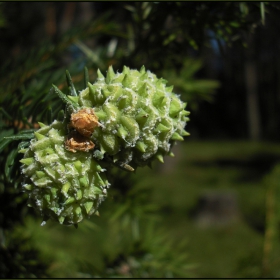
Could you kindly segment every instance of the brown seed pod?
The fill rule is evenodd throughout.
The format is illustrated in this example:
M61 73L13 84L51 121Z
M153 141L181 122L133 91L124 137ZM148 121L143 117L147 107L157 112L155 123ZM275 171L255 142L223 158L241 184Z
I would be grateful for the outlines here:
M65 149L74 153L76 153L76 151L83 151L88 152L93 149L95 145L91 140L75 131L74 131L70 133L68 137L65 141Z
M84 108L76 112L71 115L70 126L71 127L75 128L80 134L86 137L90 137L93 132L95 127L99 125L97 116L95 114L93 109L91 108Z

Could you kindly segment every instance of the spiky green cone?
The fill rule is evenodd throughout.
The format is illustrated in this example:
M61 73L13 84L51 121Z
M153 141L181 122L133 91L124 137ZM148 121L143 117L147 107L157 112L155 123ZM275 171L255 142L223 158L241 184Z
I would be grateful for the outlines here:
M93 108L101 125L95 129L92 135L92 139L99 151L95 149L95 155L98 159L106 154L112 156L113 160L121 163L128 164L134 167L146 165L156 158L162 162L165 155L170 153L170 149L174 141L182 141L184 136L190 135L184 129L188 118L189 112L185 110L186 104L181 101L178 95L172 92L173 87L166 87L167 80L159 79L153 74L142 67L140 71L134 70L124 67L122 73L114 73L113 68L109 67L106 78L98 71L98 80L93 84L88 83L88 87L81 92L78 97L70 97L72 100L77 102L81 108L88 107Z
M21 161L22 165L21 170L24 175L25 179L23 186L24 190L29 193L29 206L33 207L40 212L45 222L49 217L57 221L61 224L67 225L76 224L82 221L84 217L88 217L94 213L98 213L97 208L106 195L106 189L109 185L103 173L104 169L92 158L92 153L79 151L75 153L66 150L64 146L65 136L67 133L66 125L55 120L51 125L47 126L40 123L41 127L35 134L35 138L31 140L29 148L21 151L25 154Z

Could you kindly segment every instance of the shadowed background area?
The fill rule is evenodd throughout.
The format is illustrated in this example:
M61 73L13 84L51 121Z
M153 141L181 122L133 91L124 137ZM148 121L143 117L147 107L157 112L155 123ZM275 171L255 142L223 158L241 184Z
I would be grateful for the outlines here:
M88 67L91 83L95 81L97 68L105 73L109 65L120 72L123 66L140 69L142 65L169 82L184 101L188 102L187 108L191 113L186 129L192 135L173 147L174 158L165 158L164 164L155 163L152 169L138 169L135 174L116 173L108 198L102 205L102 215L82 222L78 229L60 226L50 222L44 227L40 227L41 218L26 206L26 197L20 190L19 156L13 154L18 143L12 143L0 153L0 165L4 167L0 175L0 236L1 242L0 277L200 277L279 277L280 173L279 169L280 149L280 109L279 4L272 2L173 2L0 2L0 49L1 73L0 77L1 137L13 135L24 129L37 128L37 121L50 121L50 113L55 118L62 106L58 99L47 95L53 83L66 92L65 70L68 69L78 90L83 90L83 68Z

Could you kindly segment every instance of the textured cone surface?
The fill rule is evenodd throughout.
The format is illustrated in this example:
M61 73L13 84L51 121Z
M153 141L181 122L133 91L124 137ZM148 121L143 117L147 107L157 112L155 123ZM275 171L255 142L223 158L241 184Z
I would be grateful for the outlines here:
M112 67L110 67L105 78L98 70L98 80L93 84L89 83L87 88L80 93L78 102L80 107L88 107L93 108L101 125L95 128L91 138L99 151L94 152L97 158L105 154L112 156L114 161L118 161L136 167L145 165L156 158L163 162L163 156L170 152L171 145L177 140L182 141L184 136L188 135L184 128L188 119L189 112L184 110L186 104L181 101L178 96L172 92L172 87L166 87L167 81L158 78L149 71L145 71L144 66L140 71L134 70L124 67L122 73L114 73Z
M92 153L78 151L75 153L65 150L64 143L67 133L66 126L60 122L54 121L50 126L44 126L35 133L36 138L31 140L29 148L24 151L24 158L21 160L22 164L21 170L25 177L25 181L23 185L24 190L29 193L29 205L33 207L40 212L44 219L52 218L62 224L69 225L79 223L84 218L96 212L99 205L106 195L106 187L108 187L108 183L102 172L104 171L101 167L92 157Z

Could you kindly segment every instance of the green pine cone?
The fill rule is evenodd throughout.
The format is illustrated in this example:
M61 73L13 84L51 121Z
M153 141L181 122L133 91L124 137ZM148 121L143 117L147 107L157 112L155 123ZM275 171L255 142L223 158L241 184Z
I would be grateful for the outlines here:
M106 155L112 156L113 161L134 167L143 166L148 164L156 158L163 163L163 157L167 154L171 154L170 149L175 140L182 141L184 136L190 135L184 129L188 118L189 112L185 110L186 104L181 101L178 96L172 92L173 87L166 87L167 80L159 79L153 74L142 67L140 71L132 70L125 66L122 73L114 73L113 68L109 67L106 78L104 77L98 69L98 80L93 84L88 83L88 87L85 89L76 97L69 96L70 99L78 104L79 108L93 108L100 125L94 129L91 139L96 146L94 156L99 159Z
M76 224L82 221L83 218L98 213L97 209L100 203L106 196L106 189L109 185L102 172L105 171L92 157L91 153L84 151L77 151L73 152L66 150L65 145L66 136L68 133L66 125L61 122L55 121L49 126L40 123L41 127L35 134L35 138L31 140L29 148L19 151L24 153L24 157L21 161L22 165L21 169L25 179L23 186L24 190L29 193L29 206L33 207L40 212L45 222L49 217L57 221L61 224L67 225Z

